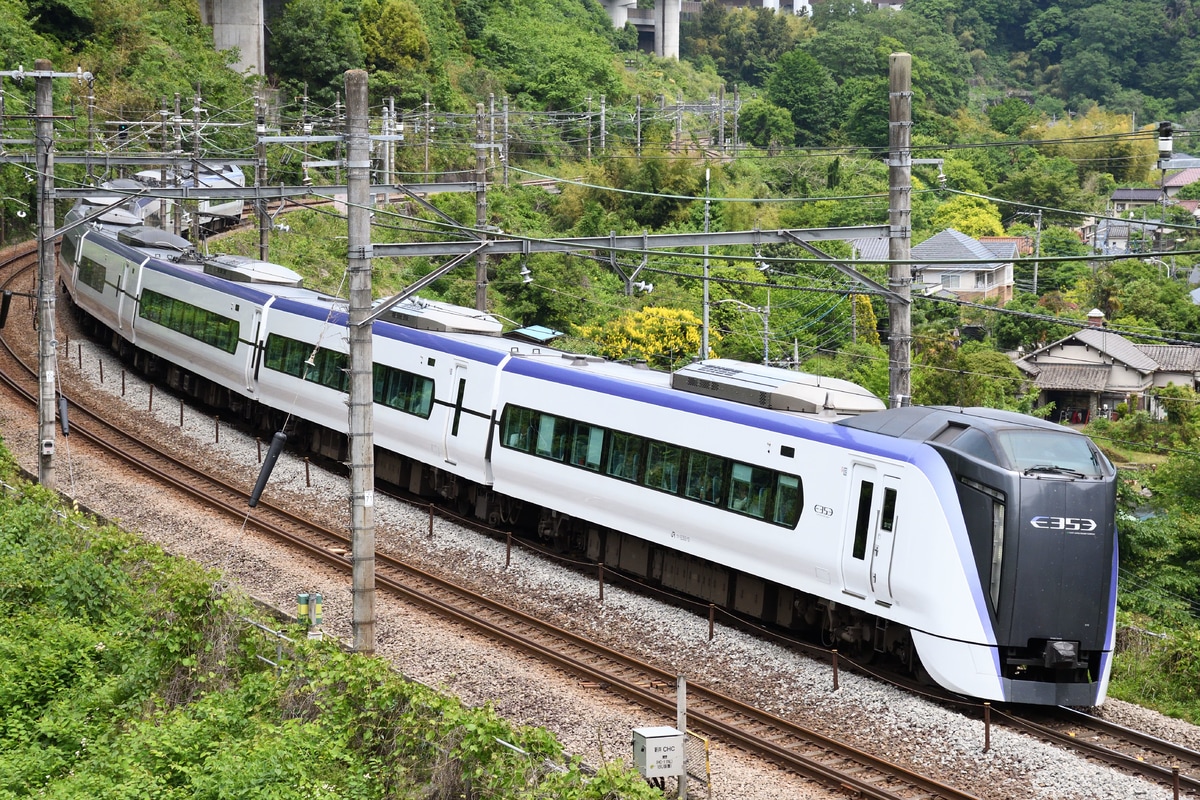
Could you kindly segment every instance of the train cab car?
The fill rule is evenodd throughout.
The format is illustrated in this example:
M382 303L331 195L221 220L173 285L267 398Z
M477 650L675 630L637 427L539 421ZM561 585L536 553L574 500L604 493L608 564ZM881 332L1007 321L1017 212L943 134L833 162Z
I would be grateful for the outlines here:
M1090 439L1069 429L1020 414L983 408L910 407L841 421L845 426L927 443L941 455L952 474L988 616L996 637L991 659L1000 683L1000 699L1019 703L1093 706L1104 702L1114 642L1117 571L1117 547L1115 523L1116 471Z

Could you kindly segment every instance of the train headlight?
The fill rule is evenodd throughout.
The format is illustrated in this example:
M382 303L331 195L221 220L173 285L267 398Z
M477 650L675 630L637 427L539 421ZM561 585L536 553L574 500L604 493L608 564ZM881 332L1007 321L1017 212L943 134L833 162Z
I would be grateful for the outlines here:
M1079 643L1074 641L1059 641L1048 641L1044 653L1044 662L1046 667L1050 668L1068 666L1073 666L1078 661L1079 651Z

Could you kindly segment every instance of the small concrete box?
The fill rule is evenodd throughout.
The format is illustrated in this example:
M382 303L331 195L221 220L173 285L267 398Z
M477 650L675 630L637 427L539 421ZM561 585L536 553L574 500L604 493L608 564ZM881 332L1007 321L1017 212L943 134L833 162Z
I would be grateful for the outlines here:
M640 773L646 778L676 776L684 775L684 734L672 727L660 726L633 729L633 741L634 761Z

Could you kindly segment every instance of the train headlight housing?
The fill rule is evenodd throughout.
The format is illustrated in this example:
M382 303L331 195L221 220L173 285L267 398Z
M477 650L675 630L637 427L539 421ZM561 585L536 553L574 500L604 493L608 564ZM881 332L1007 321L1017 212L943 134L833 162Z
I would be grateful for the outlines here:
M1079 642L1062 640L1048 641L1044 653L1044 663L1047 668L1064 667L1074 667L1078 661L1079 651Z

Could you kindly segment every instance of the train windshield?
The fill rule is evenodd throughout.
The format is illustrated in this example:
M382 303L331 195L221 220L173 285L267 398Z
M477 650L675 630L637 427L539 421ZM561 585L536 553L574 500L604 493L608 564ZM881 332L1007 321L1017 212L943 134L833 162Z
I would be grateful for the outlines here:
M1089 444L1088 440L1082 436L1044 431L1022 430L998 431L995 438L1015 469L1027 475L1039 474L1058 475L1069 477L1096 478L1104 477L1106 473L1102 457Z

